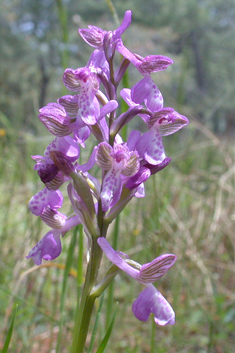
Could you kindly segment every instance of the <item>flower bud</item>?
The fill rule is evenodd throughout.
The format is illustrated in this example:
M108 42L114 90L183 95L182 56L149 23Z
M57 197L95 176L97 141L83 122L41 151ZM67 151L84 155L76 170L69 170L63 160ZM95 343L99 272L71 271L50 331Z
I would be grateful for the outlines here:
M78 173L72 172L70 175L73 180L73 182L74 188L78 195L85 204L90 213L93 219L94 218L96 217L96 214L93 199L91 191L86 179L81 172L76 172Z
M112 32L107 32L104 37L104 41L103 42L104 46L104 50L105 56L108 62L109 62L113 59L115 51L115 45L112 44Z
M79 33L85 42L89 44L89 45L98 49L101 49L103 45L103 38L106 31L104 31L98 27L94 26L88 26L88 29L79 29Z

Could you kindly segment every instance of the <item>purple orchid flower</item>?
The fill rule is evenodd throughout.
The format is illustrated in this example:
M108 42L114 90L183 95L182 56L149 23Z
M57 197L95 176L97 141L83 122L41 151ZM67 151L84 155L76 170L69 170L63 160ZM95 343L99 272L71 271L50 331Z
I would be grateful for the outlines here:
M93 125L97 122L100 112L99 103L95 95L96 92L99 88L99 81L96 74L92 72L89 68L84 67L76 70L70 69L65 70L63 79L65 87L71 90L80 93L77 95L78 113L77 119L81 118L83 122L88 125Z
M148 109L152 114L149 115L145 114L139 114L150 129L140 137L136 145L136 149L140 157L150 164L155 166L160 164L167 158L165 152L162 140L162 136L166 136L174 133L188 124L188 120L185 116L181 115L172 108L163 108L163 98L159 90L156 85L152 80L150 76L146 76L134 86L130 89L123 89L120 94L129 106L135 106L138 104L144 103Z
M39 192L30 199L29 204L29 208L32 213L37 216L39 216L42 214L46 207L50 207L50 209L55 210L62 207L63 199L62 193L58 190L49 190L45 188Z
M188 124L188 119L171 108L164 108L153 114L148 121L149 131L143 134L138 142L136 148L140 156L148 163L152 165L158 165L163 162L167 158L165 152L162 140L162 136L167 136L176 132Z
M60 228L52 229L31 249L29 253L26 257L27 259L32 258L36 265L40 265L42 263L42 259L47 260L52 260L56 258L60 255L62 249L60 237L61 235L64 236L66 232L67 232L72 228L77 225L82 223L77 215L71 218L68 218L64 221L64 225Z
M164 70L173 62L170 58L160 55L150 55L144 58L137 54L133 54L130 50L125 47L122 41L121 36L124 32L129 26L131 22L131 18L132 14L131 11L126 11L122 24L118 28L112 32L108 32L101 29L95 26L88 26L88 29L79 29L79 32L84 41L101 52L105 51L105 55L107 59L113 56L114 48L118 51L130 62L137 68L142 75L148 75L152 73ZM101 57L99 59L102 66L98 65L97 66L104 69L107 65ZM123 71L121 67L117 72L116 76L121 75L119 74ZM125 71L128 65L124 65L124 71ZM121 80L116 77L117 81ZM105 70L106 74L109 70Z
M102 80L102 77L106 77L106 79L110 77L110 70L109 65L106 59L104 51L102 50L95 49L92 53L90 57L86 66L90 68L92 72L96 72L101 80Z
M122 23L116 30L112 31L106 31L99 28L95 26L88 26L88 29L79 29L79 32L84 41L90 45L95 48L95 49L91 56L88 64L93 70L95 69L107 92L110 97L114 96L115 92L109 92L114 88L110 84L110 69L109 65L115 54L115 50L117 50L125 48L122 41L121 36L129 26L131 22L131 18L132 14L131 11L126 11ZM129 65L130 61L129 61L123 65L122 64L115 74L115 79L116 83L120 82L121 78Z
M35 215L40 217L49 227L54 228L61 228L64 224L67 217L63 214L57 210L57 209L62 207L63 199L62 193L58 190L50 190L45 188L39 192L31 198L28 205L31 212Z
M146 287L139 295L137 299L134 302L132 308L134 315L141 321L147 321L151 313L153 313L155 322L160 325L175 324L175 314L171 306L153 284L156 281L166 273L173 265L177 259L174 254L165 254L158 257L151 262L141 265L131 260L123 258L124 254L118 252L113 249L105 238L101 237L97 240L99 245L109 260L115 265Z
M72 127L76 126L76 130L74 132L74 137L79 143L83 143L88 138L91 130L95 134L98 140L103 141L108 139L108 126L105 117L118 108L118 102L115 100L108 101L105 95L99 91L99 81L96 67L94 66L94 62L90 62L89 66L87 67L75 70L69 69L65 70L64 75L64 84L69 89L79 93L74 96L64 96L59 99L59 103L63 106L68 113L72 114L76 122ZM102 96L102 102L103 106L101 109L96 95ZM91 127L96 124L96 132ZM99 131L97 136L97 127Z
M117 47L116 49L127 59L134 65L143 76L148 76L152 73L153 73L161 71L166 70L169 65L173 64L173 60L168 57L160 55L149 55L144 58L138 54L133 53L123 45L122 41L117 42Z
M85 42L89 44L91 46L95 48L100 50L104 49L104 44L105 37L109 36L110 38L110 42L109 44L115 43L120 40L121 40L121 36L128 27L130 26L131 22L131 16L132 14L130 10L129 10L125 12L125 13L122 24L115 30L112 32L108 32L98 27L94 26L88 26L88 29L79 29L79 33Z
M42 259L49 260L54 259L60 255L61 251L61 246L60 235L64 236L65 233L73 227L81 223L80 219L77 215L72 217L73 218L68 218L63 214L57 211L58 208L61 208L63 202L63 198L62 193L58 190L49 190L46 187L31 198L29 202L29 208L32 213L37 216L40 216L43 221L50 227L52 228L36 245L29 253L25 258L32 258L37 265L41 265Z
M80 148L76 141L70 136L66 136L64 137L57 137L49 144L44 153L44 156L36 155L31 157L37 162L34 168L37 172L42 182L50 189L57 189L63 184L65 180L67 180L65 176L60 172L58 168L50 157L50 153L53 151L57 151L62 153L71 163L77 160L79 156L79 150Z
M56 258L60 255L62 247L61 248L60 234L61 234L59 230L58 229L53 232L53 230L51 230L34 246L26 257L27 259L32 258L36 265L41 265L42 261L42 259L47 260L52 260Z
M170 162L171 158L166 157L163 161L156 165L153 165L147 162L143 159L141 160L140 158L140 167L137 173L128 179L126 184L125 187L131 190L132 190L136 189L136 193L135 196L138 197L144 197L144 183L151 175L155 174L166 167ZM132 130L130 134L127 141L127 145L130 151L133 151L137 149L137 146L139 141L141 137L141 132L136 130Z
M103 211L106 212L108 208L113 206L119 199L121 194L122 186L122 176L126 177L130 177L136 174L139 169L139 157L137 151L130 151L126 144L120 144L115 142L113 147L106 142L104 142L99 144L97 149L96 156L96 161L97 165L107 172L104 178L102 188L101 194L102 206Z

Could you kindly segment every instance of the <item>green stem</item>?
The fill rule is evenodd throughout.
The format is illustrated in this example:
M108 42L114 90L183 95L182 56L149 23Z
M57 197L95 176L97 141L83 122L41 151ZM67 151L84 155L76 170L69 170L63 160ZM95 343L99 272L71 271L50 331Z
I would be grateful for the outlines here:
M71 349L71 353L83 353L91 317L96 296L91 295L92 290L95 285L102 257L102 251L97 242L97 238L93 238L90 251L90 260L87 267L87 272L85 280L84 287L79 309L77 312L75 320L74 331L73 339Z
M62 0L56 0L57 9L59 22L60 23L61 35L62 42L64 45L64 47L61 52L62 67L64 71L68 66L69 58L68 43L69 39L68 22L68 16L66 7L64 5ZM63 87L63 93L66 94L66 87Z
M106 322L105 327L106 325L106 331L107 331L111 321L111 319L113 312L113 302L114 282L112 281L109 286L108 289L107 303L106 314ZM117 248L119 231L119 227L120 215L118 215L116 219L115 224L114 230L112 247L116 250Z
M83 244L83 229L82 225L79 225L78 228L79 232L78 239L79 246L78 249L78 254L77 271L77 284L79 288L81 288L83 283L83 253L84 249Z
M114 18L116 24L118 27L120 23L119 22L118 16L115 8L111 0L106 0L108 6Z

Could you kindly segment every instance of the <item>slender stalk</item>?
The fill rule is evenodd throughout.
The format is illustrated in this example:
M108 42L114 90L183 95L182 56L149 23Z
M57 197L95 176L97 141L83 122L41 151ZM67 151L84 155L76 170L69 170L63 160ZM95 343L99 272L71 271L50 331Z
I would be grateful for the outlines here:
M83 283L83 253L84 249L83 242L83 229L82 225L79 225L78 228L79 232L78 239L79 248L78 246L78 253L77 270L77 284L79 288L81 288Z
M67 10L62 0L56 0L57 9L59 22L61 31L61 37L63 45L63 48L61 52L62 67L64 71L68 66L69 68L69 58L68 43L69 39L68 22L68 17ZM66 93L66 87L63 87L62 90L65 95Z
M87 271L81 300L79 309L78 310L76 316L74 328L74 334L71 349L71 353L83 353L89 326L94 304L96 297L90 294L95 284L99 269L102 256L102 251L97 242L97 238L93 238L92 240L90 252L90 260L87 267Z
M90 343L88 350L88 353L92 353L93 348L97 331L98 330L100 315L103 303L104 297L104 292L101 296L98 310L96 316L94 326L92 332Z
M61 38L64 45L64 47L61 53L62 59L62 66L64 70L68 67L68 60L69 56L68 49L67 47L69 38L68 23L68 17L67 10L62 0L56 0L58 15L61 31Z
M107 303L106 314L106 324L105 322L106 332L110 324L113 311L113 298L114 286L114 282L112 281L109 286L108 289ZM113 241L112 245L115 250L117 249L118 239L119 231L119 227L120 215L118 215L116 219L115 224L113 236Z
M120 23L118 17L116 10L111 0L106 0L108 6L114 18L116 24L118 27Z

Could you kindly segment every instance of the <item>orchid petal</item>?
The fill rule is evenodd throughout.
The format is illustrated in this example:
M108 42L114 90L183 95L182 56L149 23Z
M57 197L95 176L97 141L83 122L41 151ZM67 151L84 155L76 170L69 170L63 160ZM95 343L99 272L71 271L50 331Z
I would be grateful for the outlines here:
M50 230L32 249L26 257L27 259L32 258L36 265L40 265L42 261L42 259L48 260L52 260L56 258L60 255L61 251L61 247L60 234L59 232L54 230Z
M150 169L151 173L151 175L153 175L165 168L171 161L171 158L170 157L166 157L161 163L156 165L152 165L148 163L144 164L145 167Z
M71 119L67 114L65 109L62 105L55 103L49 103L48 105L40 109L40 111L39 118L49 131L53 134L57 136L65 136L70 134L72 130L71 127L71 123L72 123Z
M52 178L50 180L44 181L46 187L50 190L55 190L59 189L60 186L64 184L63 183L69 180L69 178L63 175L64 174L60 171L58 171L56 175ZM42 178L41 179L43 182Z
M90 57L89 61L88 61L87 65L91 71L92 72L96 72L98 75L98 68L100 69L102 73L106 73L105 74L108 78L110 74L109 69L109 65L107 61L103 50L94 50Z
M70 117L76 117L76 116L78 112L78 95L73 95L75 96L70 95L66 95L58 99L58 103L62 106L63 106L66 111Z
M83 40L88 44L93 47L98 48L102 48L104 35L107 32L96 26L88 26L88 29L79 29L79 33Z
M76 161L79 156L79 145L73 139L70 135L65 137L58 137L49 144L44 153L44 155L47 161L51 163L50 154L51 151L58 151L62 153L67 157L69 158L71 162Z
M139 156L137 152L135 151L131 152L130 153L123 169L122 172L123 175L130 177L134 175L138 172L140 165L139 160Z
M50 206L51 209L56 210L57 208L61 208L63 202L63 198L62 194L59 190L53 191L55 190L49 190L45 188L39 192L30 199L29 204L29 208L32 213L37 216L41 215L41 214L46 206Z
M146 57L137 65L137 69L144 75L147 74L149 74L167 69L168 66L174 62L169 58L164 56L158 55L150 55Z
M188 120L185 116L181 115L175 111L168 113L164 116L164 115L160 117L159 118L154 125L158 127L159 132L161 136L167 136L172 134L176 132L188 124ZM166 109L170 109L165 107L162 111Z
M131 266L126 263L122 258L117 251L115 251L104 237L99 237L97 241L102 250L110 261L122 270L135 279L137 278L139 271L135 269Z
M126 188L128 188L131 190L135 189L136 188L141 184L147 180L151 175L151 173L150 169L145 167L141 166L138 172L127 181Z
M144 158L147 162L153 165L156 165L162 162L166 157L161 137L157 129L152 128L151 130L143 134L140 139L137 145L137 150L140 156L140 157Z
M163 97L161 93L156 85L149 75L147 76L146 76L134 86L132 87L131 92L131 96L133 101L140 104L144 101L146 105L146 106L149 110L154 112L159 110L163 108Z
M130 107L133 106L139 105L138 104L132 101L131 94L131 90L127 88L125 88L120 91L120 95L124 100Z
M89 128L87 127L89 126L85 126L75 131L74 132L74 137L77 142L84 148L85 148L85 143L84 143L88 138L90 136L90 132L91 132Z
M147 321L151 313L155 314L154 315L154 319L156 323L162 326L169 324L173 325L175 322L175 314L171 306L156 288L152 285L148 285L140 294L133 304L132 309L134 314L138 320L143 321Z
M36 161L37 164L35 165L40 164L45 164L46 162L44 157L39 155L34 155L30 157L32 158L32 159Z
M105 117L103 118L100 120L99 120L98 124L101 130L103 138L104 141L108 141L109 137L109 128Z
M122 41L123 40L119 40L116 46L117 51L128 60L135 66L137 67L139 63L139 61L136 56L136 55L132 53L129 49L125 47Z
M67 216L61 213L56 210L51 209L48 205L45 210L42 212L41 217L41 218L45 224L47 224L50 228L57 229L61 228L64 226Z
M43 164L37 163L34 168L36 170L37 170L39 176L42 182L45 183L49 182L54 179L57 175L59 171L58 167L53 164L45 163Z
M141 268L139 273L138 280L142 283L144 284L153 283L163 276L173 265L175 262L177 258L174 254L164 254L154 259L152 262L144 264Z
M115 40L119 38L130 25L131 23L132 12L129 10L125 12L123 20L121 24L113 33L113 39Z
M138 198L144 198L145 196L145 190L144 183L141 183L137 188L135 193L134 196Z
M69 68L65 70L63 77L63 82L66 88L67 88L72 91L79 92L80 92L81 86L80 80L78 80L75 76L75 70Z
M81 93L79 99L79 115L84 122L88 125L92 125L96 124L97 121L100 114L100 109L98 100L94 95L94 93L85 91L86 92Z
M111 100L106 104L104 105L100 111L100 113L99 120L103 118L108 114L117 109L118 105L118 102L115 100Z
M95 162L95 158L97 150L97 146L95 146L89 158L88 162L84 164L79 166L78 169L84 173L91 169L94 166Z
M101 167L104 170L110 170L112 166L112 157L109 155L113 152L113 148L106 142L103 142L98 145L98 146L96 154L96 162L100 168Z
M100 195L101 196L102 206L102 210L105 212L119 200L121 193L122 187L122 183L120 175L122 170L123 169L111 168L107 173L104 178L103 182L102 191Z
M129 135L127 142L127 147L128 145L129 150L134 151L136 147L136 145L140 138L141 134L141 132L137 130L132 130Z
M132 87L131 92L131 98L133 102L140 104L144 102L144 101L150 93L151 89L151 80L149 76L146 76Z

